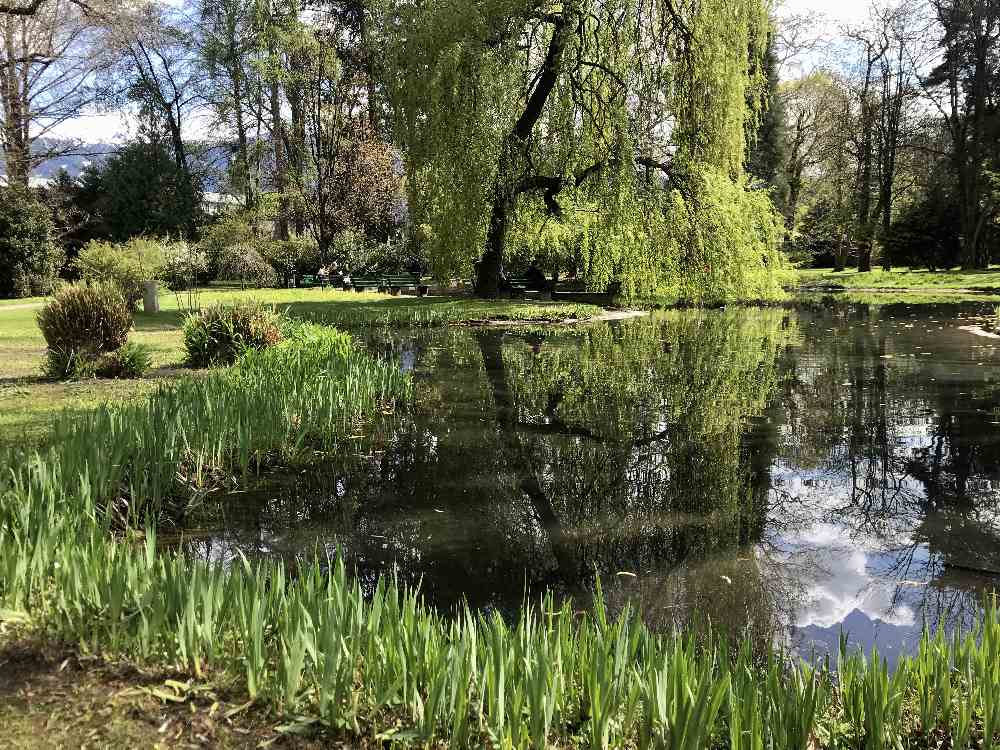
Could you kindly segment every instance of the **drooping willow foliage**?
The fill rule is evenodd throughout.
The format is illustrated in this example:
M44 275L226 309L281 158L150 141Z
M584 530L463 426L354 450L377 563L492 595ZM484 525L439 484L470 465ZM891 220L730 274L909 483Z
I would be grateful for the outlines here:
M592 289L619 280L628 294L667 292L693 299L774 296L778 287L780 222L767 197L749 189L743 172L746 132L752 132L761 108L764 80L758 71L769 27L767 0L441 0L419 4L403 0L379 0L373 4L371 42L379 51L381 75L398 140L405 150L413 219L431 226L431 255L435 272L442 276L474 270L480 293L494 294L506 259L528 252L548 257L550 267L581 268Z

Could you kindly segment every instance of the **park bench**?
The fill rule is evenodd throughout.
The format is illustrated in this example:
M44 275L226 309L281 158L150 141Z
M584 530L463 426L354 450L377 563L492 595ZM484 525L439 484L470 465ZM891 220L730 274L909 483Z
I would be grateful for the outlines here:
M543 284L528 277L520 276L512 276L507 281L507 288L511 297L518 296L522 296L527 292L549 292L551 287L547 279Z
M397 294L404 289L413 289L419 297L425 296L428 290L428 286L421 283L421 279L418 275L410 273L402 273L400 274L389 274L384 277L384 289L393 294Z
M362 292L366 290L372 290L381 291L384 287L382 278L376 277L352 277L351 283L356 292Z
M319 283L316 276L309 274L305 274L300 277L298 284L299 287L306 288L317 286Z

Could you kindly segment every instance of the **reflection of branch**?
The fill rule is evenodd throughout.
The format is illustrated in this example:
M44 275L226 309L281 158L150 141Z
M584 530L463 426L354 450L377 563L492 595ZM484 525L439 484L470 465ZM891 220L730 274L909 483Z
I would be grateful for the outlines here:
M523 432L540 435L561 435L569 437L582 437L601 442L605 442L605 438L584 427L571 426L560 420L553 420L546 423L524 422L517 422L517 429Z

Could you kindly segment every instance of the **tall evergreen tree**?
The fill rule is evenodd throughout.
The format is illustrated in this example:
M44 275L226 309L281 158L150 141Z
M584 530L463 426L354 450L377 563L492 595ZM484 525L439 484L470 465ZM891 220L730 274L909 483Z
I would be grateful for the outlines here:
M788 180L784 170L787 159L787 144L786 107L779 91L780 84L774 34L769 34L769 41L762 61L766 82L764 109L758 126L748 139L749 149L746 168L749 174L768 185L776 208L784 214L788 205L789 189Z

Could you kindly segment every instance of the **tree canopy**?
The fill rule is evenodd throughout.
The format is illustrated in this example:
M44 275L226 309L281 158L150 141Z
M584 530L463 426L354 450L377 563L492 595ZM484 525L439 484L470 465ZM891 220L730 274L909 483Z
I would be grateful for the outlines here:
M472 5L453 2L426 4L382 0L376 4L372 34L383 53L377 73L389 99L393 129L406 157L410 205L415 221L432 226L431 261L439 276L475 271L477 290L488 297L497 293L512 230L531 219L538 229L555 222L572 227L590 286L597 289L619 280L626 292L674 291L683 284L694 297L767 296L776 291L781 223L767 197L749 190L745 177L746 133L756 131L766 79L761 61L769 35L768 7L760 0L617 0L613 2L528 0L482 0Z

